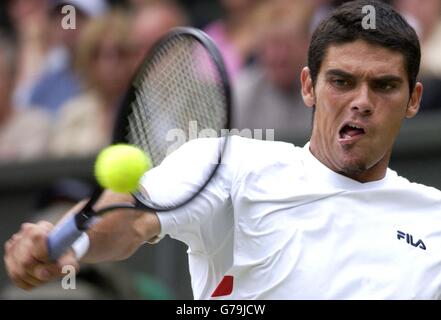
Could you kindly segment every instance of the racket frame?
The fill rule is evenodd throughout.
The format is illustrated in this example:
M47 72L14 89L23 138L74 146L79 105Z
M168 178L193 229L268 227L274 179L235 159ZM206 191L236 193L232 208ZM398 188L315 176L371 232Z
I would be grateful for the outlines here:
M225 95L226 120L225 127L226 131L230 128L232 99L230 83L223 59L218 49L211 38L202 31L192 27L178 27L170 30L168 34L159 40L150 51L143 60L132 80L131 84L120 105L117 115L112 136L112 144L121 143L127 143L127 136L128 120L131 110L132 103L136 97L137 90L133 84L142 70L144 65L148 65L155 55L158 50L166 43L176 37L191 37L202 45L207 51L214 63L219 74L222 88ZM222 154L226 147L228 138L228 130L224 136L223 149L220 153L218 162L209 177L198 191L188 199L177 205L170 208L158 208L147 206L137 193L131 193L136 203L119 203L105 207L95 211L93 207L99 199L104 190L96 181L94 192L83 208L78 211L74 216L66 219L64 225L59 226L57 234L50 234L48 241L48 251L50 259L54 261L63 253L60 243L63 243L64 248L69 247L80 234L89 228L93 217L98 216L112 210L121 209L128 209L145 211L150 210L157 212L173 210L185 205L194 199L208 184L216 173L221 161Z

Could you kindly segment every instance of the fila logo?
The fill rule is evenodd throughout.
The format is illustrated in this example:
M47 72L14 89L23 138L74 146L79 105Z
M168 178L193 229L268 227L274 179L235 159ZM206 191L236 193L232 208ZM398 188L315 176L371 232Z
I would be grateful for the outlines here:
M417 247L423 250L426 250L426 247L423 241L420 239L415 243L412 235L401 231L397 231L397 240L406 239L406 242L414 247Z

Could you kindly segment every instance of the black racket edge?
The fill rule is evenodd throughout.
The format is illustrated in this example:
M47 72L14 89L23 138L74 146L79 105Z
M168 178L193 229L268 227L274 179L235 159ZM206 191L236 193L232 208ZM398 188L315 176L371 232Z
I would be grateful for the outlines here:
M87 231L93 222L93 217L101 215L109 211L119 209L130 209L146 211L150 209L154 211L161 211L156 208L149 208L133 194L136 203L120 203L101 208L95 212L93 207L105 190L95 181L96 186L93 193L90 198L80 211L70 218L65 219L62 223L58 224L48 236L48 256L50 260L56 261L65 251L69 247L81 236L81 232ZM227 74L223 60L216 46L208 36L201 31L197 29L189 27L174 28L162 39L157 43L139 68L141 70L161 46L172 37L183 35L194 37L208 52L216 66L220 76L225 96L227 118L226 129L230 129L231 115L231 90ZM115 121L112 142L112 144L119 143L127 143L126 137L127 133L126 131L130 109L133 100L136 96L136 89L132 84L119 107ZM193 196L186 201L178 205L171 208L163 208L162 212L175 209L184 205L195 198L206 186L217 171L222 159L222 154L226 147L228 139L228 134L226 134L223 149L220 154L218 163L205 183ZM133 82L137 79L139 72L134 77Z
M112 144L121 143L127 143L127 138L128 117L130 113L132 103L136 98L136 88L133 84L146 65L152 60L158 50L171 39L180 36L191 36L201 44L208 52L217 68L225 95L227 118L226 129L229 129L231 124L232 94L229 78L224 61L220 52L212 39L205 32L193 27L177 27L172 29L154 45L152 49L147 53L130 82L131 84L120 105L117 115L112 138ZM92 208L105 190L96 183L92 196L80 211L76 214L75 219L77 226L80 230L87 230L90 218L101 215L109 211L119 209L131 209L144 211L149 210L160 212L173 210L181 207L192 201L208 184L216 173L221 161L222 151L216 165L209 177L198 191L188 199L180 204L169 208L148 207L143 200L135 193L131 194L135 200L135 204L125 204L121 203L109 206L96 211ZM225 150L227 143L225 142L223 146L223 151Z
M136 96L137 89L133 86L133 84L139 76L139 72L144 71L144 66L150 62L162 46L173 38L183 35L191 36L199 42L205 47L210 55L213 59L219 72L225 94L227 114L228 115L226 125L229 129L231 121L231 112L232 98L230 82L226 69L225 63L219 50L212 39L205 33L197 28L189 27L177 27L171 29L164 37L159 40L147 54L138 68L139 70L132 79L130 88L125 96L119 109L116 123L113 134L113 143L127 143L126 139L128 123L128 116L131 110L130 107Z
M140 66L140 70L134 76L132 83L138 78L139 74L144 68L155 56L158 50L166 43L172 39L179 36L190 36L196 40L207 50L215 65L219 74L225 97L225 105L227 116L225 129L229 129L231 121L232 96L230 82L226 69L225 63L219 50L212 39L205 33L197 28L189 27L178 27L170 30L166 35L158 41L146 56ZM127 134L126 128L128 127L128 116L131 110L130 106L136 97L136 88L132 85L125 98L117 118L119 120L115 128L113 139L114 143L125 143ZM211 174L199 190L189 198L178 205L168 208L162 208L145 205L146 200L141 199L136 193L132 194L136 202L135 209L144 210L151 210L160 212L173 210L185 205L194 199L208 184L215 174L221 162L221 156L224 152L221 152L217 163ZM225 150L227 143L224 143L223 150Z

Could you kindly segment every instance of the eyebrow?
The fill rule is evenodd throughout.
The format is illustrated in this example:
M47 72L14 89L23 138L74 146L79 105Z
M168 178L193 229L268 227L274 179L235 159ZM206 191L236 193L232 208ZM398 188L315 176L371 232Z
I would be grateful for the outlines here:
M338 76L346 78L355 78L355 76L354 75L344 71L340 69L329 69L331 70L327 70L325 75L328 77L331 76Z
M327 77L332 76L339 76L345 78L355 79L355 76L352 74L347 72L340 69L329 69L331 70L327 70L325 74ZM385 75L383 76L375 77L370 80L374 81L391 82L396 82L401 83L405 81L400 76L392 75Z

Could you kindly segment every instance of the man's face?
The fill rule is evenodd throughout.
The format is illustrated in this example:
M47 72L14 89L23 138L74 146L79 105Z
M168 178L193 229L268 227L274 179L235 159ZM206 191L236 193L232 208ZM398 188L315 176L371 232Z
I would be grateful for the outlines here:
M302 71L302 91L305 102L308 106L316 105L313 130L310 147L313 154L332 170L362 182L381 179L384 175L389 161L393 144L398 134L403 119L412 117L417 113L423 86L418 83L413 94L409 96L409 84L403 54L359 40L353 42L329 47L322 63L315 87L312 87L307 67Z

